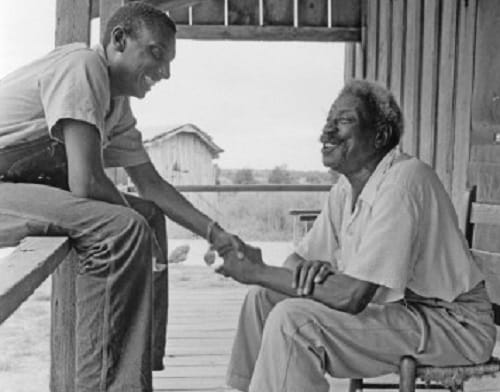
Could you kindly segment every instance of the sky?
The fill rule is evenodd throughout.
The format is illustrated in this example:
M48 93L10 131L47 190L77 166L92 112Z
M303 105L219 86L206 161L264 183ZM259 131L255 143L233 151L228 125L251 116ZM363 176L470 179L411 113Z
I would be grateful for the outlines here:
M321 163L319 136L329 108L343 84L344 44L337 43L260 42L177 40L177 56L171 66L171 78L156 85L143 100L132 99L132 107L144 140L180 124L192 123L209 134L224 151L216 162L221 167L227 169L243 168L268 169L283 165L292 170L326 170ZM20 66L50 51L54 47L55 12L55 0L24 0L12 4L11 9L0 14L0 78ZM96 42L98 23L93 22L92 42Z

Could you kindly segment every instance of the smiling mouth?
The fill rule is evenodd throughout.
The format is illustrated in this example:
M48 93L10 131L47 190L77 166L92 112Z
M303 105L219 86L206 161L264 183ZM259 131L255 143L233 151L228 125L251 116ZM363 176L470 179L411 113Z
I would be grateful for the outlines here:
M145 85L148 90L152 88L156 82L153 78L147 75L145 75L143 79Z
M340 140L330 140L328 141L324 141L322 144L322 152L327 153L332 151L336 149L342 145L344 143Z

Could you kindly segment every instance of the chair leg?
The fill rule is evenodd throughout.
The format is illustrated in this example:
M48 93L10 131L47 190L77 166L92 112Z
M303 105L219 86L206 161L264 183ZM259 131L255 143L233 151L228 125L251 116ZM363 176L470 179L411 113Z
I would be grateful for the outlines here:
M349 392L362 392L363 390L363 379L350 379L349 388Z
M417 365L415 359L411 357L403 357L400 363L400 385L399 392L415 392L416 375L416 371Z
M455 387L450 388L450 392L464 392L464 384L462 383L459 385L458 385Z

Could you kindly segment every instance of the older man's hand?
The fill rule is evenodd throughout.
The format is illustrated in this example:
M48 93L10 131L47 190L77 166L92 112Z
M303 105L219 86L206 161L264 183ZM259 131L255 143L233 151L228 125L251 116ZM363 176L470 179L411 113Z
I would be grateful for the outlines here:
M241 283L248 284L256 283L256 276L265 266L262 257L261 250L244 243L238 238L240 245L240 249L243 249L243 257L239 256L236 251L232 250L224 254L224 263L214 271L228 277L230 277Z
M321 261L313 261L301 260L295 265L293 279L293 286L297 291L297 295L307 295L312 294L315 284L322 284L328 276L334 273L333 267L329 262Z

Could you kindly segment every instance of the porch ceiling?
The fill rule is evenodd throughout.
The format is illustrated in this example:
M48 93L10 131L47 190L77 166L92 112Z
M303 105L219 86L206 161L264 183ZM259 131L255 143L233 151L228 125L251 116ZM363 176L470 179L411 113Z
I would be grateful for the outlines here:
M143 0L169 13L178 26L177 38L208 40L252 40L281 41L340 41L361 41L362 10L362 0ZM100 2L105 0L92 0L91 17L99 17Z

